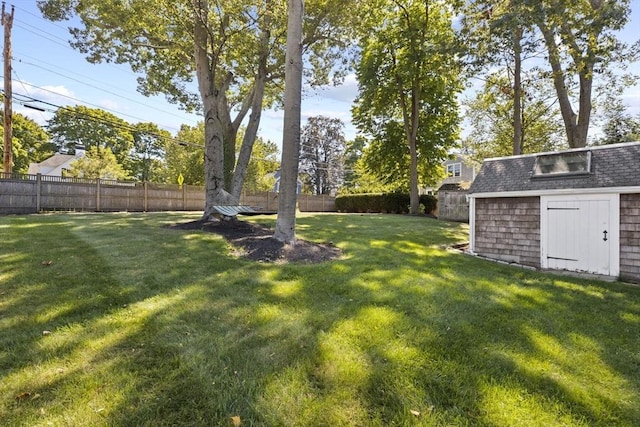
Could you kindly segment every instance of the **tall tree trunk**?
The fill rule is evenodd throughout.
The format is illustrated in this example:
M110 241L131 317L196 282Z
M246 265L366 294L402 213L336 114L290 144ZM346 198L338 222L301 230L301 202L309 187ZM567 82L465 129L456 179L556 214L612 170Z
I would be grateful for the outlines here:
M297 195L296 191L297 183L300 137L302 74L303 69L302 56L302 44L303 0L288 0L287 48L286 53L283 138L283 150L282 154L280 187L278 207L278 213L274 238L287 244L295 244L295 230Z
M548 57L553 73L553 79L565 127L568 143L571 148L577 148L586 147L588 131L592 106L591 99L592 86L593 82L592 78L592 74L594 59L586 58L578 58L574 57L574 61L581 64L579 71L579 114L575 113L572 107L565 79L565 74L561 66L559 49L555 37L555 33L541 20L537 24L543 35L548 52ZM574 54L579 55L578 51Z
M205 124L205 142L204 157L205 179L205 206L203 218L208 220L214 213L213 206L217 204L224 204L232 202L231 195L224 190L224 129L219 110L220 98L225 89L215 87L215 64L211 63L208 54L209 34L207 30L208 0L193 0L196 74L200 93L204 108Z
M419 124L419 117L420 113L419 109L420 89L417 81L413 89L412 99L411 122L411 129L409 137L410 159L411 157L410 169L410 215L417 215L419 212L419 202L418 179L418 164L417 141L417 135Z
M522 66L522 48L521 43L523 36L523 30L521 26L517 26L514 31L513 38L514 60L514 85L513 124L513 154L518 155L522 154L523 148L522 95L522 84L521 80Z
M271 21L267 15L262 31L261 38L261 53L259 59L258 67L254 89L252 94L251 111L234 171L232 183L230 190L231 194L239 200L244 182L254 143L256 139L261 117L265 89L267 76L267 64L269 53L270 31ZM269 13L269 7L270 1L267 1L267 13Z

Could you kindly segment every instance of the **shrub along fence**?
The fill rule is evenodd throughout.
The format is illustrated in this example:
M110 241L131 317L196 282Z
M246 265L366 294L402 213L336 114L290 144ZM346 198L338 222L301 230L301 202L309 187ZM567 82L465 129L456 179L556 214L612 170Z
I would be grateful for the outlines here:
M114 181L65 178L40 175L0 174L0 214L14 214L35 213L43 211L97 211L101 212L124 211L203 211L205 203L204 187L200 186L142 183L126 183ZM298 195L298 203L300 211L315 212L335 212L335 198L327 196ZM267 192L259 192L241 195L240 204L252 206L268 212L277 212L277 193Z
M338 196L336 199L336 208L339 212L380 213L409 213L410 197L408 193L375 193L373 194L355 194ZM437 199L429 195L420 195L420 203L424 210L424 214L432 214L436 211L437 205Z

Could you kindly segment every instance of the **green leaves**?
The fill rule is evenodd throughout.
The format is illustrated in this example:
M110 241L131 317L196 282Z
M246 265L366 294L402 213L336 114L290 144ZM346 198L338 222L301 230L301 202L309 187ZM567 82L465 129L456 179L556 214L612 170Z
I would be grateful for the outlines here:
M361 132L372 138L363 158L369 172L373 172L385 183L394 183L402 188L417 188L418 183L428 183L437 176L436 167L456 141L459 121L456 97L462 87L460 69L452 48L455 44L449 10L439 2L423 1L380 1L371 3L362 27L360 43L362 54L357 70L359 93L352 111L354 121ZM420 177L410 177L413 172Z
M77 159L72 163L68 172L68 176L87 179L123 180L129 178L128 174L118 162L115 156L112 152L110 148L92 146L88 149L86 155Z

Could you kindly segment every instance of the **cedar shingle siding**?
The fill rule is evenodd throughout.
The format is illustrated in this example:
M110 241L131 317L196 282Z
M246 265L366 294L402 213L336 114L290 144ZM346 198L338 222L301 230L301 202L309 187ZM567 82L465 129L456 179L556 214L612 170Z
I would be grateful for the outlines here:
M622 194L620 197L620 277L627 280L640 281L640 194Z
M523 197L521 198L505 198L477 199L476 204L475 239L475 253L490 258L540 268L540 197Z

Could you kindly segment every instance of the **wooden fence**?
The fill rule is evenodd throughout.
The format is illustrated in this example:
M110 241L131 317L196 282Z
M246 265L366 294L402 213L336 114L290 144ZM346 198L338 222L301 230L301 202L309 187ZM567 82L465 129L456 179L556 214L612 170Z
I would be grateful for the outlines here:
M125 211L203 211L205 203L204 187L199 186L144 183L125 183L113 181L74 179L40 175L0 174L0 214L16 214L35 213L45 211L91 211L102 212ZM335 212L335 198L328 196L298 195L298 206L301 212ZM239 204L253 206L268 212L276 212L278 207L277 193L267 192L242 194Z
M467 191L444 191L440 190L438 193L438 212L437 214L439 219L454 221L465 222L469 222L469 203L467 200Z

